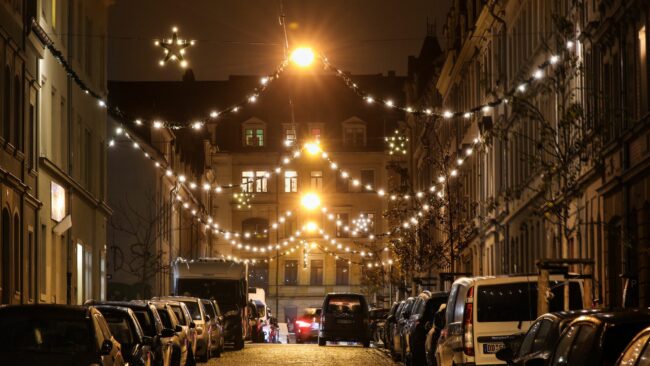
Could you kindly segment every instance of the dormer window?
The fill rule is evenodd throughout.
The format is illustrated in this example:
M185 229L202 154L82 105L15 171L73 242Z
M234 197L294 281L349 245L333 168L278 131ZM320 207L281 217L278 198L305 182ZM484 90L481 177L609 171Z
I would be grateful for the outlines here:
M247 147L261 147L265 146L265 123L258 119L251 119L243 124L242 129L243 141L243 145Z
M344 146L349 147L366 147L366 124L363 120L356 118L352 118L343 122L343 136Z
M323 136L323 124L321 123L309 123L308 126L309 139L313 141L318 141L322 140Z

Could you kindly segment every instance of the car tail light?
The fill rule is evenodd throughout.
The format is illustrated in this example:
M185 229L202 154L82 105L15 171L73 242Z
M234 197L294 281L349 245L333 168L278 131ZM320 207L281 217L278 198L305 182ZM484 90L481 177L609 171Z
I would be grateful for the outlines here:
M307 328L311 326L311 324L307 322L300 320L296 321L296 325L297 324L299 328Z
M463 342L463 349L465 354L469 356L475 356L473 334L473 295L474 289L472 286L468 291L466 302L464 310L463 325L464 329Z

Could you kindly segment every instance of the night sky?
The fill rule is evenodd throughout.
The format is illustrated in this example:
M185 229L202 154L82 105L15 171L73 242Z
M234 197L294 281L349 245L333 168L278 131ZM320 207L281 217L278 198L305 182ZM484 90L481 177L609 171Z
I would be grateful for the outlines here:
M186 56L197 80L213 80L224 79L231 75L261 74L273 70L283 57L283 34L278 22L280 0L115 0L109 9L109 79L114 80L179 80L184 72L176 65L157 66L163 51L152 44L155 38L170 37L172 25L179 27L179 36L197 40L197 44L189 49ZM289 35L290 47L305 44L312 45L326 54L332 63L353 73L384 73L392 69L402 75L406 73L407 57L418 53L426 32L427 19L437 22L438 37L452 0L284 0L287 28Z

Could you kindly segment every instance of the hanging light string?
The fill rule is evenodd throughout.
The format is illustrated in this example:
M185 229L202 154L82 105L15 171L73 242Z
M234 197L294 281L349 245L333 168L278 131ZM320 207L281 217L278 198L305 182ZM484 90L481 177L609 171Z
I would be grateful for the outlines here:
M331 63L325 55L319 53L319 58L326 69L332 72L343 81L344 84L353 92L364 100L369 104L384 105L386 108L399 110L407 114L437 118L449 119L459 117L468 119L475 115L482 113L488 113L494 108L504 103L508 103L508 99L518 93L524 93L529 87L543 78L547 72L547 69L557 64L560 60L560 56L554 53L536 67L529 77L525 79L505 93L500 97L496 97L493 101L467 109L463 111L455 111L448 109L444 109L442 113L435 111L433 107L421 109L412 106L396 104L394 100L375 96L364 90L342 69L337 67ZM575 42L570 40L565 44L568 50L574 49Z
M132 121L133 125L138 127L147 125L156 129L168 128L174 130L188 128L199 130L209 121L214 120L225 114L237 112L249 105L254 104L263 93L268 90L271 83L278 79L290 62L290 59L284 59L273 72L266 76L260 77L260 84L254 88L241 100L234 104L227 107L220 111L214 110L206 114L203 118L188 122L175 122L155 119L151 120L146 120L141 118L131 119L117 106L111 105L105 100L103 96L93 90L79 75L74 69L61 51L55 47L54 42L34 20L32 20L32 28L34 33L50 52L58 63L61 64L67 74L71 79L83 92L96 100L99 107L107 109L111 114L125 121Z

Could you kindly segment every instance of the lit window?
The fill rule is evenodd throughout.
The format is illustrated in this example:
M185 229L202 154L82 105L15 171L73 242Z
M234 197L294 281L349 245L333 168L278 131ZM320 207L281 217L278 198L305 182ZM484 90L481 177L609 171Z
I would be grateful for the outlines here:
M316 191L322 191L323 185L323 175L322 171L312 171L310 175L311 189L311 190Z
M285 130L285 140L288 146L292 146L295 145L296 139L297 138L296 136L295 129L291 128Z
M245 131L245 145L250 146L259 147L264 146L264 129L260 128L246 128Z
M321 129L319 128L312 128L310 133L312 138L315 140L320 140L321 138Z
M267 179L268 172L264 171L257 171L256 174L256 184L255 182L256 189L255 191L259 193L264 193L268 192L267 187L268 189L268 177Z
M297 192L298 177L296 171L285 171L285 192L290 193Z
M243 171L242 174L241 187L243 192L253 192L254 183L255 179L253 171Z
M347 261L343 260L338 260L336 263L336 285L345 285L343 286L349 285L349 264Z
M336 215L336 236L339 237L348 237L348 231L350 230L345 230L345 228L348 228L349 222L349 215L346 213L339 213L337 214Z

